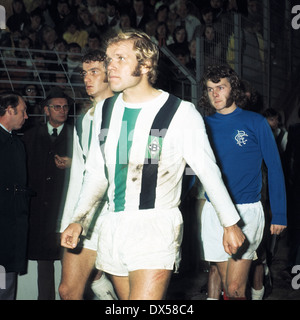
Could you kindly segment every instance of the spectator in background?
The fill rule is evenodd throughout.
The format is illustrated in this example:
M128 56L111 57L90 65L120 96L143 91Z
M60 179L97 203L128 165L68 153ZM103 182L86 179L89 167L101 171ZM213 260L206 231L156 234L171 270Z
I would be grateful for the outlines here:
M52 51L55 47L55 43L58 38L58 35L55 29L49 26L45 25L42 30L42 50ZM48 52L44 54L47 56L51 59L51 53Z
M282 118L279 112L273 108L267 108L263 113L264 116L267 120L271 128L275 138L278 148L280 154L282 157L285 152L288 139L288 133L284 126L282 122Z
M244 17L242 21L241 40L240 38L241 46L241 60L242 78L250 82L260 94L263 94L263 76L265 68L264 45L264 41L263 37L261 33L261 25L257 19ZM236 36L232 34L229 39L228 47L226 56L227 62L233 69L238 60L235 54L234 44L236 40Z
M169 8L166 4L162 4L156 9L155 16L155 20L159 22L165 22L167 23L169 16Z
M28 119L24 126L23 125L24 131L30 128L43 120L43 112L42 108L40 104L41 100L40 101L41 95L37 85L32 84L28 84L24 86L23 91L23 96L26 103L27 109Z
M56 57L55 61L52 63L48 65L49 70L54 71L54 72L57 71L67 72L68 71L67 60L68 44L67 41L60 37L58 38L57 38L54 44L54 49Z
M72 77L77 78L79 75L79 71L81 63L81 55L82 51L81 46L77 43L73 42L68 44L67 66L68 70L68 76L71 80Z
M42 13L43 20L45 25L47 25L53 28L55 27L54 19L51 11L51 7L48 2L47 0L39 0L37 4L37 7Z
M188 61L187 66L188 69L195 74L196 74L196 38L193 38L189 43L189 57Z
M185 51L189 52L189 43L187 40L187 34L186 30L184 26L178 26L174 29L173 34L173 43L169 45L168 44L168 49L172 52L174 53L178 48L181 48L181 50L187 50Z
M59 236L57 222L62 212L66 194L66 188L68 183L71 163L73 130L71 126L65 123L67 119L69 109L73 101L68 97L58 88L52 88L47 97L43 102L44 111L48 119L47 123L40 124L25 132L23 139L26 147L27 157L29 184L36 192L36 197L32 199L30 207L30 226L28 250L28 259L37 261L38 267L38 300L51 300L55 299L54 267L54 261L61 259L61 249L59 243Z
M70 16L65 19L64 28L63 39L65 39L68 44L73 43L77 43L82 49L86 46L88 38L88 33L86 30L80 29L79 24L75 17L71 16Z
M90 50L96 50L100 48L101 46L101 41L98 33L94 32L90 32L88 38L87 44L85 48L85 52L89 51Z
M158 47L167 46L173 43L173 39L169 32L166 22L159 22L156 27L155 31L155 35L151 37L151 39Z
M118 28L120 21L118 4L116 1L112 0L107 0L105 5L106 12L107 14L108 24L110 28L114 28L118 29Z
M131 14L131 17L132 27L140 30L145 31L146 25L151 19L151 18L147 12L146 9L146 4L145 0L133 0L133 6Z
M260 1L254 0L247 0L247 14L250 19L250 17L257 18L262 18L262 9Z
M38 87L34 84L26 84L23 89L23 95L27 108L27 112L28 114L32 113L36 113L35 110L36 106L38 102L37 97L39 96L39 92Z
M177 0L175 8L175 12L177 13L177 17L175 21L175 26L180 26L178 25L184 26L187 32L187 39L190 43L194 35L196 28L201 25L201 23L199 19L191 12L187 9L189 8L187 3L186 2L181 0Z
M210 7L212 8L213 12L213 19L216 20L221 20L222 16L225 12L224 7L224 1L222 0L210 0Z
M66 96L73 97L76 95L76 97L81 97L81 92L80 87L72 87L70 83L69 83L66 75L67 74L58 72L59 73L54 74L52 78L51 77L51 82L55 83L56 87L60 88ZM74 114L72 109L70 107L69 112L69 116Z
M98 0L86 0L86 5L88 9L88 10L93 17L94 19L97 14L98 10L98 8L103 8L103 5L99 3L101 2Z
M120 13L120 19L119 28L120 30L124 30L132 28L132 25L129 12L128 11L124 11Z
M30 13L30 23L26 24L22 33L30 37L33 42L33 47L36 49L40 49L42 41L42 31L44 24L44 19L41 11L38 7L31 12Z
M209 7L204 7L201 11L200 19L201 25L205 26L208 25L212 25L214 21L214 11L212 7L208 6Z
M62 35L65 30L64 31L64 27L65 19L70 16L74 16L76 14L75 12L73 13L72 11L69 3L68 0L58 0L55 12L53 14L53 19L55 22L55 31L56 31L58 35Z
M125 11L129 12L132 6L132 0L118 0L119 13L120 12L125 12Z
M147 22L145 27L145 31L150 37L155 36L155 31L158 24L158 21L154 19L153 19L148 22Z
M95 27L93 21L92 15L91 14L85 6L79 6L77 10L77 19L79 23L79 28L88 32L88 34L89 34L94 31Z
M206 25L204 29L203 38L204 36L204 63L206 66L210 64L221 64L225 62L225 56L224 49L221 42L220 37L217 33L213 25Z
M256 112L261 114L264 108L263 99L262 95L258 93L258 92L249 81L243 79L241 83L242 89L244 91L247 98L247 103L243 108L243 109Z
M18 59L18 65L22 67L27 67L31 65L31 60L30 56L28 52L29 49L32 49L33 44L32 40L28 37L24 35L21 35L16 43L15 50L15 55Z
M227 5L225 11L228 13L234 13L232 12L240 13L244 15L247 15L248 10L247 7L247 0L228 0Z
M109 34L110 31L111 33L111 29L108 24L108 19L107 14L105 8L101 7L97 7L95 10L94 14L93 19L95 26L95 32L96 32L103 37L104 37Z
M30 17L28 13L24 4L23 0L13 0L12 3L13 14L7 19L6 24L12 34L14 41L16 41L21 34L25 26L26 25L30 23Z
M29 62L33 64L32 66L30 63L30 68L34 70L32 74L33 80L34 81L38 82L42 81L43 82L47 82L49 81L48 64L45 60L46 60L45 56L43 53L39 52L34 52L32 56L32 61Z

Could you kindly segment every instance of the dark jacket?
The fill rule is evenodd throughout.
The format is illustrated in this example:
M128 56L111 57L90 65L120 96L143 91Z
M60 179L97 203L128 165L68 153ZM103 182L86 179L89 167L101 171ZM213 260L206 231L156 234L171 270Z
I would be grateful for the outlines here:
M300 166L300 123L289 126L288 135L288 140L286 149L285 153L285 157L287 166L287 182L288 216L288 227L298 229L300 229Z
M133 28L135 28L144 31L146 30L146 26L149 21L151 20L149 15L145 12L142 18L139 23L138 25L137 22L137 17L135 12L134 9L130 16L131 23Z
M6 272L13 272L26 273L26 255L27 243L28 221L28 211L29 195L26 189L27 176L26 171L26 158L24 146L22 142L16 134L10 134L0 127L0 265L4 266Z
M28 181L31 188L36 191L36 196L32 198L30 208L30 222L28 252L28 258L32 260L55 260L60 259L61 249L57 223L61 215L63 208L69 179L70 169L63 170L56 167L54 160L55 155L72 157L72 151L73 129L71 125L65 124L62 131L53 143L47 129L47 124L41 124L25 132L24 139L27 154L28 172Z

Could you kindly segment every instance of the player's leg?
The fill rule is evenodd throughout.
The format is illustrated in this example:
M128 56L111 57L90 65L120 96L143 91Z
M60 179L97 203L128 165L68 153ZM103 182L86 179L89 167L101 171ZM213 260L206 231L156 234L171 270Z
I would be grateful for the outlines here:
M222 282L226 292L226 295L230 298L237 299L245 298L245 294L248 276L252 260L240 259L239 260L229 259L228 262L217 263L218 269L221 276Z
M129 298L130 291L129 278L128 276L119 276L111 275L111 277L115 290L115 291L118 296L120 300L128 300Z
M173 271L164 269L158 270L136 270L129 273L129 277L122 277L112 276L113 282L117 292L120 299L131 300L160 300L164 299L166 294L170 279Z
M98 270L91 284L91 288L95 295L101 300L118 300L118 296L116 294L111 281L108 274L107 276L103 271Z
M60 295L63 300L81 300L83 297L85 287L88 279L94 267L96 256L96 251L84 248L83 247L80 253L74 253L66 249L64 252L62 264L62 276L61 283L59 287L59 291Z
M221 292L222 292L222 283L220 275L217 267L215 263L211 263L210 266L208 281L208 300L219 300Z

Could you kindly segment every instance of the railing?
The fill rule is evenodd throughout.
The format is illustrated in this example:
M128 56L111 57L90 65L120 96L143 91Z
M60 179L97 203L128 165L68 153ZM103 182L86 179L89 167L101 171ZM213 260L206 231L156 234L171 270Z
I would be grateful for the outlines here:
M72 117L76 116L79 112L80 107L88 98L85 93L84 83L81 79L79 68L75 68L71 75L67 70L66 66L67 62L61 59L61 56L66 56L68 52L62 52L43 50L14 48L8 47L0 47L0 90L15 90L21 92L26 100L34 99L38 104L45 99L50 88L56 86L61 87L65 93L73 99L74 101L70 115ZM36 87L36 95L27 95L25 89L28 85ZM41 113L29 113L29 116L43 116L43 111L40 109ZM80 66L81 54L72 53L78 57L78 66ZM41 57L47 57L42 59Z

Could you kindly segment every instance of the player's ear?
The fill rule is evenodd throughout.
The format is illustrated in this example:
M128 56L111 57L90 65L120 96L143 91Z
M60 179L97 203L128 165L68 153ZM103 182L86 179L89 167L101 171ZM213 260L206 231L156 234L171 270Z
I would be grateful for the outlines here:
M151 62L148 60L146 60L142 66L141 64L141 73L143 74L147 74L151 68Z
M44 113L47 115L45 116L49 116L49 110L48 106L44 106Z

